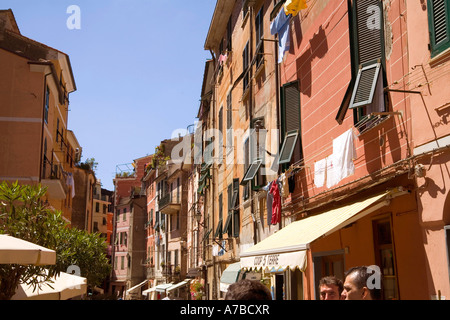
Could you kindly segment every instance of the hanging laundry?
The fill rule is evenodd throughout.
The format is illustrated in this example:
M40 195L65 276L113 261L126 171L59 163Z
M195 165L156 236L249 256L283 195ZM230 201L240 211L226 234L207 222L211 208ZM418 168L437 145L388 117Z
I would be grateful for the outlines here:
M290 49L290 34L289 29L290 31L290 15L285 14L284 10L280 10L277 16L272 22L270 26L271 34L274 35L278 33L278 39L279 37L278 46L279 50L278 55L278 63L282 62L285 52Z
M267 204L267 225L271 225L272 217L272 210L273 200L273 196L270 192L271 187L273 182L269 182L266 186L262 188L263 190L267 191L266 206Z
M289 193L293 193L295 190L295 174L291 174L288 179Z
M74 198L75 196L75 185L73 175L72 173L68 173L67 175L66 182L67 186L70 186L71 188L71 197Z
M219 61L218 59L219 65L223 65L227 60L227 54L223 55L222 53L219 57Z
M216 244L215 243L212 247L212 256L218 256L219 254L219 246Z
M220 246L220 248L218 252L217 256L223 256L225 253L225 248L226 242L227 241L223 240Z
M279 186L277 182L273 182L271 187L270 192L273 196L272 211L272 215L271 224L275 225L279 223L281 219L281 198L279 188Z
M353 160L357 159L356 158L355 135L352 129L350 129L337 138L333 140L333 154L327 158L327 187L331 187L339 183L343 179L355 173L355 168Z
M336 172L335 159L334 154L326 158L326 184L327 188L330 188L338 184L339 182L338 178L338 174Z
M352 129L350 129L334 140L333 143L334 168L335 168L336 179L339 181L353 174L354 174L355 168L353 160L357 159L356 158L356 149L354 141L355 139L355 135Z
M284 172L280 177L281 185L280 193L283 198L287 198L289 195L289 188L287 178L287 176Z
M306 3L308 1L306 0L287 0L284 5L284 10L286 15L291 14L295 17L298 13L300 11L307 8L308 7Z
M317 188L324 186L326 174L327 164L327 159L325 158L323 159L315 162L314 167L314 183Z

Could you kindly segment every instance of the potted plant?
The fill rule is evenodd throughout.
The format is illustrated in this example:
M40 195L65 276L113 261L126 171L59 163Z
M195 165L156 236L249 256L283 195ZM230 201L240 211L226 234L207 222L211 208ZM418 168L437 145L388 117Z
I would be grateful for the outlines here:
M190 287L191 296L193 300L202 300L204 292L204 286L203 281L199 280L196 279L191 282Z

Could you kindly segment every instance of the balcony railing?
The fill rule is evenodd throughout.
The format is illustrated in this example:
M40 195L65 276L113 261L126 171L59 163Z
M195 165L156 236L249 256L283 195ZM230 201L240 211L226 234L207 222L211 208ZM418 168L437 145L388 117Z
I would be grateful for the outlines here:
M181 208L181 200L180 202L181 195L177 196L175 192L172 192L162 196L158 203L159 207L159 211L160 211L165 214L176 214Z
M41 181L44 186L47 186L49 196L56 199L60 200L65 199L68 191L67 178L65 174L63 168L61 164L50 160L44 155L44 159L42 171L42 177Z

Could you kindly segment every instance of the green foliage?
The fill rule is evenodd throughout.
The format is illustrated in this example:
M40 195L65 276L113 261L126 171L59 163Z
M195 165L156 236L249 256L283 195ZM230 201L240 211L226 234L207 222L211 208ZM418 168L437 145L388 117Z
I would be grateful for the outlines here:
M91 170L95 172L96 171L98 166L98 162L95 161L95 158L89 158L85 160L85 162L78 164L78 168L79 167L86 170Z
M152 158L151 167L154 169L163 167L166 163L167 161L171 159L170 156L165 156L165 146L166 145L162 144L161 145L155 148L155 153Z
M106 256L106 243L96 234L89 234L85 231L70 228L61 216L61 212L52 210L41 200L48 189L41 186L21 185L14 183L1 182L0 187L0 234L7 234L56 251L57 255L56 264L51 266L0 265L0 299L10 299L14 294L18 283L26 283L35 287L52 284L47 281L52 277L66 271L69 266L76 265L81 268L81 276L86 277L89 285L94 286L100 284L110 272L110 265ZM41 281L37 276L42 276Z

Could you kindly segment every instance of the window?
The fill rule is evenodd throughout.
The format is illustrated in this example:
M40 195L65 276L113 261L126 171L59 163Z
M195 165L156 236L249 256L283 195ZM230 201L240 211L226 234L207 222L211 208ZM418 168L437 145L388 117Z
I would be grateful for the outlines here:
M298 130L296 130L288 133L285 138L280 152L279 160L279 164L287 164L291 162L291 160L298 138Z
M177 203L180 203L180 178L177 178Z
M218 129L221 135L222 133L223 135L223 106L222 106L219 111L218 118Z
M231 16L227 24L227 47L227 51L231 52L232 50L232 18Z
M246 173L242 181L242 183L246 183L254 179L262 164L262 160L261 159L257 159L252 163L246 172Z
M228 233L229 236L233 235L232 234L232 219L233 203L232 205L233 199L233 185L231 184L229 185L228 186L227 191L228 213L226 222L223 228L223 233Z
M121 256L121 270L124 270L125 257L123 256Z
M428 14L430 37L431 56L433 57L441 53L450 47L450 0L428 0Z
M262 39L264 34L263 13L263 7L261 7L261 8L257 14L255 20L255 32L256 46L255 44L256 50L255 49L256 54L256 68L259 68L262 64L264 60L264 42Z
M378 123L383 118L373 117L373 113L387 111L387 107L384 96L384 87L386 82L384 70L385 66L384 45L384 29L382 1L376 0L355 0L351 8L349 8L350 25L353 26L350 30L350 39L352 58L352 79L347 90L336 118L339 124L341 124L349 107L354 110L354 118L355 126L361 131L372 127Z
M217 238L222 239L223 229L222 231L223 217L223 197L221 193L219 196L218 206L219 204L219 220L214 237Z
M383 275L383 298L386 300L398 299L398 290L396 272L394 251L392 238L390 217L385 219L377 220L373 221L374 246L377 265L382 269L380 270Z
M249 144L250 139L248 138L247 138L244 143L244 172L247 173L248 170L250 166L250 142ZM242 184L244 185L243 196L243 200L247 200L249 198L250 192L250 186L247 180L245 183L243 178L241 185ZM245 177L246 174L244 174L244 179Z
M49 105L50 93L50 92L49 88L50 87L46 86L45 98L44 115L44 120L47 125L48 123Z
M59 122L60 124L59 118L57 118L56 131L56 142L60 141L59 140L59 133L60 135L59 130Z
M243 60L243 75L244 73L243 80L243 92L245 93L249 86L249 81L250 77L249 72L249 42L247 42L244 49L242 54Z
M281 135L283 143L280 149L279 160L278 164L287 164L300 161L303 157L301 139L299 136L301 131L301 115L300 94L299 81L295 81L283 85L281 89ZM297 132L297 136L292 136L293 132Z
M228 202L228 214L226 222L223 228L223 233L227 233L229 237L239 237L240 226L239 193L239 179L234 179L232 184L229 185L227 190Z
M233 211L232 212L233 217L232 234L233 237L239 237L240 229L240 218L239 197L239 179L234 179L233 182L233 192L232 203L231 203Z
M227 96L227 154L229 154L233 149L233 132L232 128L233 124L233 118L232 120L233 115L232 104L232 95L231 91L230 91Z

